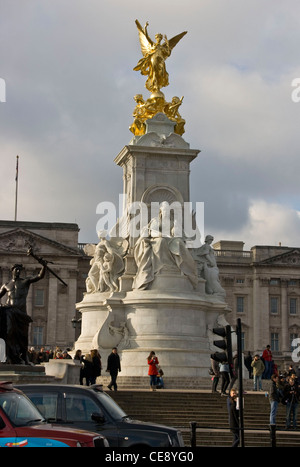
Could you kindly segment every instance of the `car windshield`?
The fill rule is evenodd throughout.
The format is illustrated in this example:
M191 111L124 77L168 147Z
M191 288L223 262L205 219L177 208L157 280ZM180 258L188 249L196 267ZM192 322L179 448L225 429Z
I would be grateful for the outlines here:
M22 426L40 422L44 420L40 413L27 397L21 394L14 392L5 392L0 394L0 406L3 410L14 426Z
M123 419L128 416L127 415L116 403L112 398L102 391L94 390L96 395L100 401L103 407L103 409L107 411L111 417L115 420Z

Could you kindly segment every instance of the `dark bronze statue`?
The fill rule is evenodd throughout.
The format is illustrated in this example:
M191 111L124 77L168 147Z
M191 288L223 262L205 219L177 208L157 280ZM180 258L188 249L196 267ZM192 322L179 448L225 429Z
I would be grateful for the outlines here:
M20 277L21 271L24 269L22 264L15 264L12 268L12 279L1 287L0 292L0 298L7 294L7 300L6 305L0 307L0 337L5 341L6 347L7 363L14 364L29 364L27 351L28 349L28 331L29 325L32 321L31 317L27 315L26 306L26 301L29 289L31 284L40 280L44 277L46 269L46 264L43 265L38 275L24 278Z

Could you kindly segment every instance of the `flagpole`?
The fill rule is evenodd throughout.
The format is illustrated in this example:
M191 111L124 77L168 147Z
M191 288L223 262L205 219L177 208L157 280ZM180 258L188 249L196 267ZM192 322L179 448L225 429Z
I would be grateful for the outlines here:
M19 157L17 154L16 159L16 173L15 180L16 184L15 197L15 216L14 220L17 221L17 209L18 191L18 169L19 161Z

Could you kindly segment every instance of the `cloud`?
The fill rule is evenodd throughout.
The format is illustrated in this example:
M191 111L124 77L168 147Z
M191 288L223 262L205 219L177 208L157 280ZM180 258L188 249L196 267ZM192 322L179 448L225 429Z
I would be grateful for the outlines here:
M249 250L252 246L259 245L279 245L293 247L299 247L300 217L300 212L283 205L275 203L268 203L263 200L257 200L250 203L247 222L245 226L236 232L236 238L245 242L244 250ZM226 240L230 231L222 230L217 232L219 238Z
M16 154L20 155L19 198L19 220L78 222L80 229L80 241L96 242L96 206L102 201L111 201L118 205L118 198L123 186L122 169L114 164L114 158L131 139L130 127L134 105L133 95L140 93L147 95L144 77L132 70L142 55L134 21L137 17L143 25L148 20L151 37L158 32L172 36L187 29L187 34L166 62L171 84L164 91L168 101L175 95L184 96L181 113L186 122L184 139L201 152L191 166L191 200L205 202L205 226L215 237L226 234L227 239L245 240L239 236L244 235L255 244L273 242L284 241L281 223L273 223L272 234L260 228L256 217L265 202L265 213L272 205L279 208L268 210L275 220L275 211L291 216L287 240L294 241L299 235L299 224L296 220L299 209L299 120L300 104L292 101L292 80L300 76L298 45L300 41L300 3L296 0L285 3L279 0L253 1L223 0L187 0L184 6L177 0L162 2L153 0L151 7L136 0L97 1L63 0L0 0L1 62L0 76L6 82L6 103L0 103L0 147L3 175L0 187L1 219L12 219L14 212L14 175Z

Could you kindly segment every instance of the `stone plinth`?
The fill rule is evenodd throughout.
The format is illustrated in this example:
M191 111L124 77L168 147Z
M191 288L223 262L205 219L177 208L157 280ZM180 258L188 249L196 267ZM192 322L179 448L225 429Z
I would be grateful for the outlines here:
M33 383L45 384L49 383L53 381L53 377L47 375L45 371L45 367L41 365L15 365L2 363L0 366L0 381L9 381L15 384L20 383L20 384Z

